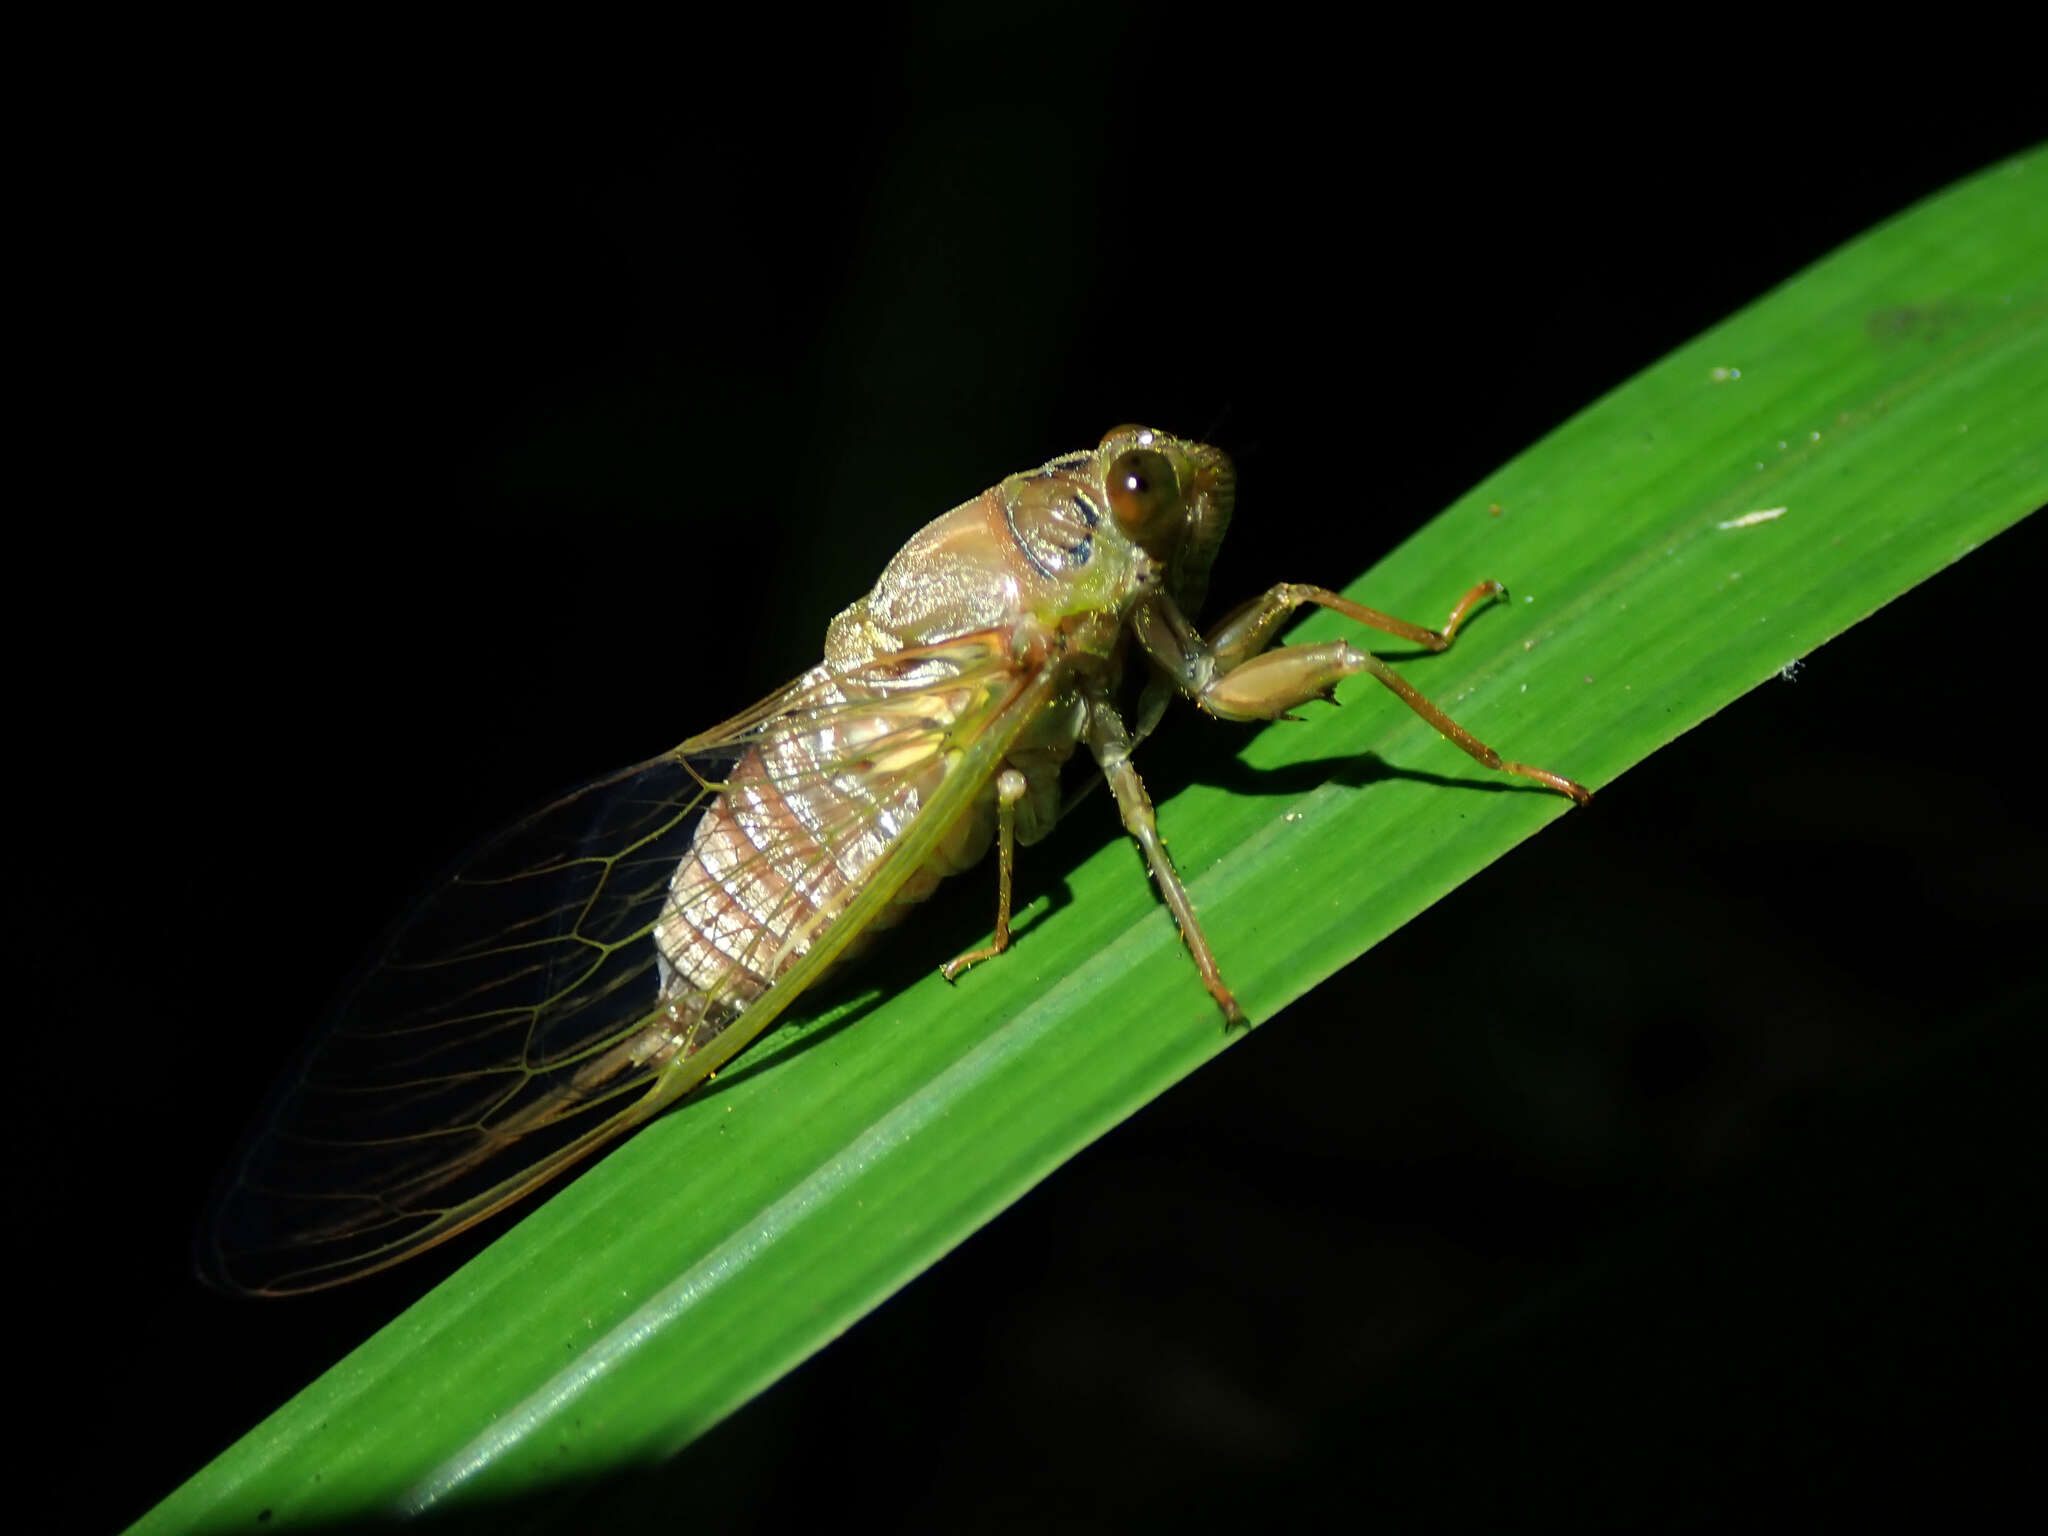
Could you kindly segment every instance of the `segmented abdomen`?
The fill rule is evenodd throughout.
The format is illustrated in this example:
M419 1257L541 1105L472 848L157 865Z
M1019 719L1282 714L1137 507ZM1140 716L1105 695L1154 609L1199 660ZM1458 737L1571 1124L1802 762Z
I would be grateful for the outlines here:
M948 734L979 690L956 687L860 690L821 667L804 681L818 687L817 705L770 722L762 737L739 758L697 825L690 850L679 864L655 930L662 988L685 1056L707 1043L806 951L861 887L897 836L919 812L946 776ZM993 826L992 793L977 800L840 958L849 957L952 874L969 866L986 850Z

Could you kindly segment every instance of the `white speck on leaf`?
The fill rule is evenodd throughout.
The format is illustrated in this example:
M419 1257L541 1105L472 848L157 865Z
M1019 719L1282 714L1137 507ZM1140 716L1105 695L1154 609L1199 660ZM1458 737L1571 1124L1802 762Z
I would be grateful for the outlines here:
M1788 511L1788 507L1780 506L1750 512L1731 519L1719 522L1716 526L1722 530L1729 530L1749 527L1772 521L1784 515Z

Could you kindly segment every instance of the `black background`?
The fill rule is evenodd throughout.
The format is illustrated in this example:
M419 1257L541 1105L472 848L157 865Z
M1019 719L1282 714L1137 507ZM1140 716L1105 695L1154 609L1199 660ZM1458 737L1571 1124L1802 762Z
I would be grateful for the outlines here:
M14 581L20 988L13 1210L35 1385L83 1529L132 1518L446 1271L441 1255L335 1295L267 1305L212 1296L189 1277L185 1244L213 1173L331 988L419 883L475 838L561 785L663 747L795 673L912 527L999 477L1134 418L1224 444L1244 474L1220 598L1285 577L1344 581L1505 457L1859 230L2038 137L2039 121L1992 89L1940 113L1757 83L1758 55L1695 82L1657 53L1615 70L1541 67L1511 39L1424 56L1373 35L1194 29L1179 15L1098 8L756 28L498 56L495 39L135 37L51 112L19 194L37 350ZM2043 825L2029 785L2040 529L2025 525L1627 776L1108 1138L653 1481L607 1492L707 1529L857 1519L918 1528L1238 1522L1326 1503L1362 1518L1554 1509L1592 1517L1717 1517L1779 1498L1971 1497L2017 1479L2018 1431L1994 1396L2018 1352L2033 1185ZM1184 721L1149 749L1161 793L1230 759L1230 733ZM905 936L912 968L962 945L982 920L933 919L962 933ZM1073 861L1114 831L1070 825L1036 859Z

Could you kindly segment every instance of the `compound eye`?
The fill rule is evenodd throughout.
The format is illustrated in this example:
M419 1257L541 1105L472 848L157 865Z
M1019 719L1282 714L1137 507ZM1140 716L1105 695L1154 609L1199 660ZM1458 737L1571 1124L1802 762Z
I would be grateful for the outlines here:
M1112 429L1104 435L1099 446L1106 446L1113 441L1127 437L1135 438L1138 447L1152 447L1157 435L1152 429L1132 423L1127 423Z
M1180 514L1182 503L1181 492L1173 464L1165 454L1153 449L1140 447L1126 451L1113 460L1108 471L1106 488L1113 516L1124 533L1136 543L1149 544L1169 530Z

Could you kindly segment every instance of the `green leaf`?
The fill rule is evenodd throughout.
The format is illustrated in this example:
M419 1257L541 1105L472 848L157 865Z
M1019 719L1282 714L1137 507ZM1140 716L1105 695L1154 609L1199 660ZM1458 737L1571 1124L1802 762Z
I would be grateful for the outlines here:
M1068 900L1028 906L1018 949L951 988L930 973L878 1004L862 998L775 1033L705 1095L640 1133L537 1210L166 1500L138 1529L237 1528L469 1502L666 1457L842 1331L1073 1153L1229 1044L1127 842L1108 840L1067 878ZM1511 577L1513 601L1476 619L1446 656L1399 661L1405 676L1503 752L1601 787L1661 745L2048 501L2048 157L2036 152L1979 176L1866 235L1602 400L1468 494L1349 589L1354 598L1406 616L1434 619L1479 574ZM1248 737L1226 783L1195 782L1161 808L1161 819L1231 985L1263 1028L1283 1006L1552 819L1572 812L1563 800L1480 770L1365 678L1352 680L1340 708ZM1347 626L1319 614L1297 636L1327 639Z

